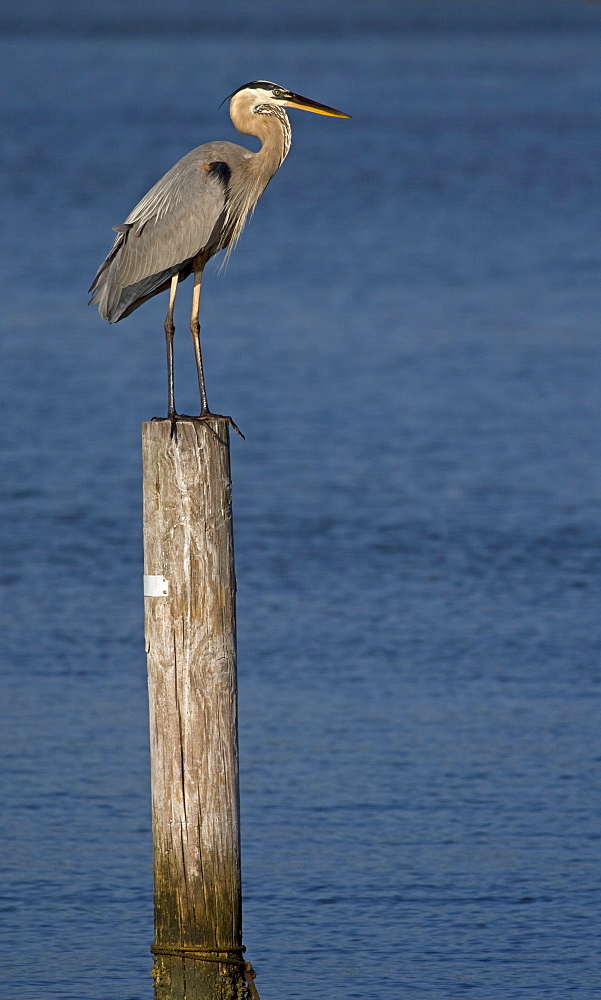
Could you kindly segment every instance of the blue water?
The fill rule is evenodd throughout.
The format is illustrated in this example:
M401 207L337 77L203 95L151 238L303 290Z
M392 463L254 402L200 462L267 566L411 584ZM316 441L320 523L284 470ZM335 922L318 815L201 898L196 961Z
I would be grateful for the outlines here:
M238 139L219 101L247 79L267 78L354 115L347 122L292 112L294 145L224 272L208 268L201 308L209 395L213 409L232 414L247 436L232 443L237 556L245 939L263 1000L423 1000L471 996L479 1000L600 996L600 697L601 6L582 2L271 2L201 4L3 0L1 60L1 561L2 770L0 780L0 1000L151 1000L152 893L147 730L141 591L140 422L165 411L163 296L112 328L85 306L87 288L118 224L150 185L187 150L208 139ZM193 361L186 328L189 288L181 286L176 380L181 410L195 408Z

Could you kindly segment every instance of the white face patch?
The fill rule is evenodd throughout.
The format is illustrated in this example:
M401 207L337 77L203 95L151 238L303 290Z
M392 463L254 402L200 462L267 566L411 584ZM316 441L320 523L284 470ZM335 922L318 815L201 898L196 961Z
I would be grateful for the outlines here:
M234 95L232 99L232 105L235 107L244 108L248 112L259 114L267 115L282 107L282 103L269 91L262 88L245 88Z
M274 96L271 90L265 90L262 88L248 88L238 92L238 95L251 100L260 101L274 101L278 100Z

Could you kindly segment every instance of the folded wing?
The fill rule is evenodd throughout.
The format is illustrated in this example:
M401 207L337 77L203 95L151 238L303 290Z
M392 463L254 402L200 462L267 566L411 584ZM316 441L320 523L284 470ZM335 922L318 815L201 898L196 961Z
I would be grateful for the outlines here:
M143 198L122 225L115 227L117 235L107 257L99 269L90 290L94 293L90 303L98 303L100 315L111 323L122 319L149 298L168 287L174 274L184 277L191 272L193 259L203 250L210 256L226 245L224 225L228 202L231 172L239 160L249 155L243 148L230 143L208 143L190 152L171 168Z

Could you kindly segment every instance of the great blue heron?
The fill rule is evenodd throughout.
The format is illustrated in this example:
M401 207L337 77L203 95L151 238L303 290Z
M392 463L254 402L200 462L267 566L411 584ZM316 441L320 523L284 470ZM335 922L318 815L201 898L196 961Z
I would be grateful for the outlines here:
M121 320L154 295L169 289L169 303L164 326L166 339L168 376L168 418L173 422L179 417L175 408L173 363L174 307L178 282L194 273L194 280L190 326L194 346L201 405L199 420L213 415L208 407L201 353L199 315L201 284L204 266L213 255L226 248L231 252L259 198L288 153L291 141L291 127L284 108L291 107L340 118L351 117L342 112L300 96L274 83L257 80L245 85L230 95L230 116L238 132L258 137L263 144L256 154L239 145L223 141L211 142L197 147L182 158L149 190L122 225L114 227L117 235L109 253L97 272L90 290L94 293L90 303L98 303L100 316L112 323Z

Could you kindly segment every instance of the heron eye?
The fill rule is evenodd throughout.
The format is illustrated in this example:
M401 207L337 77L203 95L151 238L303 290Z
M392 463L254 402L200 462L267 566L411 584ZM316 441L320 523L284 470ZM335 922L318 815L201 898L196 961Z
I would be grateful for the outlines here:
M283 91L280 89L274 89L272 92L274 97L279 97L283 96Z

